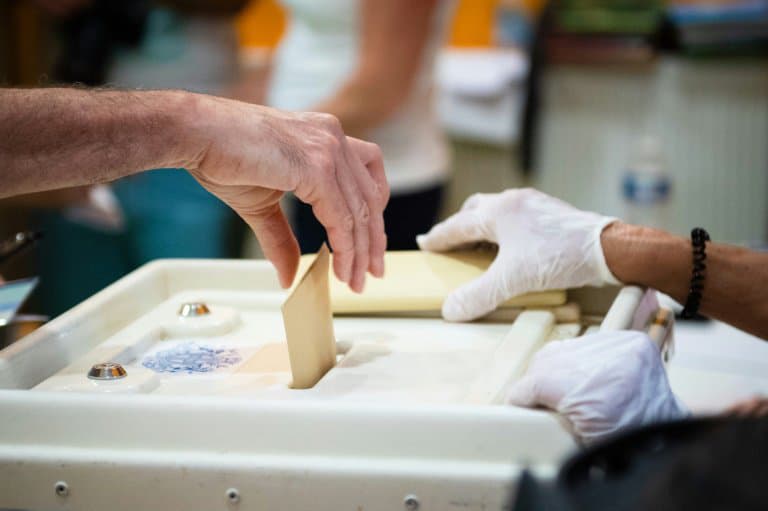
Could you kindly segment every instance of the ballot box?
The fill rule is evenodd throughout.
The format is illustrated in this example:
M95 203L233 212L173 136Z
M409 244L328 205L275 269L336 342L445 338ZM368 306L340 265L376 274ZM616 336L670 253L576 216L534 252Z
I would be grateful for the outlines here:
M634 328L650 331L666 358L671 352L671 325L664 320L652 293L633 287L568 289L566 305L535 309L507 309L475 323L455 324L427 314L347 314L334 317L337 363L310 389L293 388L280 307L286 299L271 265L265 261L163 260L145 265L0 353L0 509L224 510L462 510L503 509L524 467L544 478L553 477L560 462L577 447L565 423L553 413L506 406L503 392L523 373L531 356L546 342L594 330Z

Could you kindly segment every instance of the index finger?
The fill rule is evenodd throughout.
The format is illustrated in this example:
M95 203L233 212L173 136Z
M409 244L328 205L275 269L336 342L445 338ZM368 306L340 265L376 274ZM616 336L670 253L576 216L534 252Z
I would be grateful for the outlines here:
M428 233L416 237L420 249L436 252L448 251L467 244L485 241L492 241L482 219L474 209L464 209L432 227Z

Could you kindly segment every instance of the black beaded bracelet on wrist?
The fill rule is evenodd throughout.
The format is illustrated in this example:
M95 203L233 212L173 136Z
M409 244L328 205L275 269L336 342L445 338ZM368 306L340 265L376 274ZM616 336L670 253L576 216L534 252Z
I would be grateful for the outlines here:
M693 256L693 268L689 291L685 305L681 315L685 319L691 319L697 316L701 302L704 283L706 275L706 242L710 240L710 236L704 228L696 227L691 232L691 236Z

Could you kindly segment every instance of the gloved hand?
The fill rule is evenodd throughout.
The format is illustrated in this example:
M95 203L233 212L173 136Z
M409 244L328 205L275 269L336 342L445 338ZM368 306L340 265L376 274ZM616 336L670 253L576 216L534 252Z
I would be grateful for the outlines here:
M466 321L485 315L510 298L527 292L595 285L618 282L608 269L600 242L600 233L616 219L578 210L565 202L532 189L512 189L496 194L475 194L467 199L459 212L433 227L427 234L416 237L421 250L443 252L476 242L489 241L499 244L499 251L495 260L484 275L454 291L446 300L442 309L443 317L450 321Z
M657 345L644 333L633 331L613 331L594 334L562 341L552 341L535 354L525 375L509 389L507 400L509 404L528 407L543 406L559 413L570 421L577 436L586 444L627 427L682 418L689 414L671 391Z

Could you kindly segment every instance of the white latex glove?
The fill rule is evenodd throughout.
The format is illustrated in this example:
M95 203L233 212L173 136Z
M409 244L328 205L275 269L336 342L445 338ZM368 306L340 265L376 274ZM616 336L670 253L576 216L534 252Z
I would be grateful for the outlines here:
M588 443L627 427L682 418L688 415L686 408L678 400L670 388L658 346L645 334L637 331L615 331L599 333L562 341L553 341L544 346L533 358L525 375L510 388L507 398L509 404L528 407L543 406L559 413L570 421L577 436Z
M476 242L489 241L499 244L499 251L495 260L484 275L454 291L446 300L442 309L443 317L450 321L466 321L485 315L510 298L527 292L569 288L618 282L607 267L600 241L600 233L616 219L579 210L564 202L533 189L512 189L496 194L476 194L467 199L459 212L435 226L427 234L416 237L421 250L443 252Z

